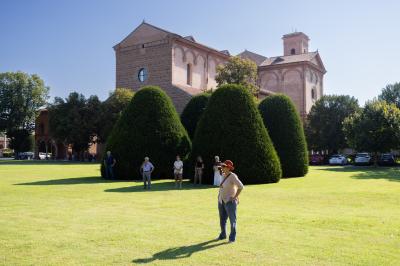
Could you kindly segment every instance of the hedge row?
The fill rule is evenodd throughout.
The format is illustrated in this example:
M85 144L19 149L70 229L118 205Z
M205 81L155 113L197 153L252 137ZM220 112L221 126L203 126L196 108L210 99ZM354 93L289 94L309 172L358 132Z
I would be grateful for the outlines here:
M222 160L229 159L235 163L235 171L244 183L248 184L269 183L278 182L281 177L303 176L308 172L307 148L299 116L293 104L287 96L281 95L268 97L257 107L253 97L246 88L238 85L229 84L220 87L212 94L202 94L192 98L184 110L180 119L170 99L160 88L153 86L147 86L138 91L115 125L107 141L105 151L110 150L117 161L115 168L115 176L119 179L140 179L139 169L144 157L148 156L155 166L154 177L163 178L172 176L172 163L178 153L184 159L189 158L185 163L185 177L192 177L196 158L201 155L206 166L203 177L204 183L212 184L213 180L212 166L214 156L218 155ZM192 148L189 136L194 140ZM104 164L101 171L104 178Z

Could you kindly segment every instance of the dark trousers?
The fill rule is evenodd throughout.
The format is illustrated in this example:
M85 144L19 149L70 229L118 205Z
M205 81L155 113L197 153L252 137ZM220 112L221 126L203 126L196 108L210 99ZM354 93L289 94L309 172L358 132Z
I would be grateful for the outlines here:
M145 187L150 188L151 186L151 172L149 171L145 172L143 172L143 176L144 188L147 188Z
M108 179L113 179L114 177L113 171L113 167L110 165L105 165L105 171L107 180Z
M231 241L235 241L236 235L236 222L237 202L235 201L230 201L226 203L222 202L221 204L219 201L218 206L219 214L221 231L220 236L220 238L226 238L226 225L228 217L230 222L231 228L229 239Z

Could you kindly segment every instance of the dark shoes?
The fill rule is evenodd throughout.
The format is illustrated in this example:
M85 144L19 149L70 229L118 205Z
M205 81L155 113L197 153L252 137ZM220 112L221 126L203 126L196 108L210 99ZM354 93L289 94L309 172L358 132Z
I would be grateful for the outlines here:
M226 239L226 235L220 234L218 238L218 240L222 240Z
M225 234L221 233L217 239L219 240L223 240L227 238ZM234 243L235 241L236 240L230 237L229 239L229 243Z

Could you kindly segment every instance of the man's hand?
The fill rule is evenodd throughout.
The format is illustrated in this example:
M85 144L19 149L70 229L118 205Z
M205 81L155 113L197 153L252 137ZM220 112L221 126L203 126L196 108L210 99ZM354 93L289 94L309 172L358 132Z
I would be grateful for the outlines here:
M231 196L231 201L234 201L239 202L239 198L236 196L232 197Z

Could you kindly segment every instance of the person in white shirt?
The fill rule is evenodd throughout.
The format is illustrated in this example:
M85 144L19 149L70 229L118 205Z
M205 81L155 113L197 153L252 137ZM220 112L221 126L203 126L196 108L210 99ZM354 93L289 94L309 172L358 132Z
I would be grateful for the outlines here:
M176 189L178 186L179 183L179 188L182 188L183 169L183 163L181 160L179 154L177 157L176 155L176 160L174 163L173 169L174 169L175 187Z
M151 174L154 170L154 165L149 161L149 157L145 157L143 162L140 168L140 170L143 176L144 188L145 190L146 188L150 189L151 185Z
M213 185L216 186L220 186L220 184L222 180L221 166L219 165L221 164L219 156L215 156L214 159L213 172L214 170L214 180Z

